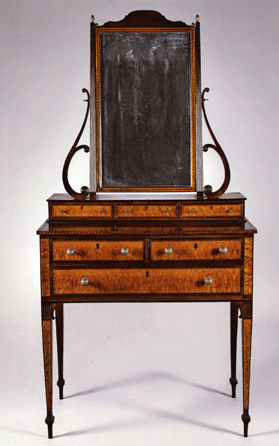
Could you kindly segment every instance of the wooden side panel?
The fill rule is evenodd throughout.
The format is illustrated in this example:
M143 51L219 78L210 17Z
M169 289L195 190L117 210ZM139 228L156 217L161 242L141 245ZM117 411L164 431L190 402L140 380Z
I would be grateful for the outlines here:
M50 294L50 260L49 243L49 239L41 239L40 241L40 245L41 267L41 292L42 296L49 296Z
M151 241L151 260L157 261L190 260L224 260L241 259L241 240L229 240L224 239L222 240L206 240L176 241L172 240L168 241ZM223 254L218 250L222 247L226 247L227 252ZM171 248L172 252L168 254L167 248Z
M242 214L242 208L241 204L211 204L213 205L207 204L201 205L196 204L190 205L182 205L182 209L181 216L185 218L186 217L192 218L201 217L240 217Z
M176 218L177 213L176 210L176 205L117 205L117 217L126 218L132 218L136 217L143 218L156 218L160 217L167 218Z
M88 217L101 218L110 218L112 214L111 205L90 205L86 204L82 205L67 205L62 204L60 205L52 205L52 217L57 218L61 218L65 219L70 218L84 218Z
M253 289L253 238L249 237L245 238L244 255L244 295L252 295Z
M71 240L67 241L53 241L52 249L53 261L102 261L106 260L111 261L135 261L144 260L144 246L143 241L131 241L127 240L119 241L104 241L100 240L94 241L82 241ZM74 249L74 254L69 256L67 253L68 248ZM123 255L123 248L126 248Z
M241 268L228 268L224 269L220 268L178 269L117 269L85 269L75 270L61 269L53 271L53 282L54 294L141 294L146 293L163 294L178 293L176 294L193 293L200 293L204 294L221 293L227 294L234 293L239 293L241 289ZM205 277L212 277L212 285L205 285ZM80 281L84 278L88 279L88 284L84 287Z

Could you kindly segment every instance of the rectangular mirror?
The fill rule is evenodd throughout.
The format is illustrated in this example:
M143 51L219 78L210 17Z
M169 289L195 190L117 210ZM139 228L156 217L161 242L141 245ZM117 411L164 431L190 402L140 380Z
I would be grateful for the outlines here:
M199 158L197 154L197 122L200 118L196 116L197 105L196 92L200 87L197 75L196 34L196 26L188 26L182 22L170 22L158 13L145 11L145 18L139 11L131 14L120 22L110 22L100 27L94 25L91 52L91 103L94 107L93 114L91 106L92 141L95 148L92 160L91 190L100 192L195 191L197 186L197 170L202 170L197 165Z

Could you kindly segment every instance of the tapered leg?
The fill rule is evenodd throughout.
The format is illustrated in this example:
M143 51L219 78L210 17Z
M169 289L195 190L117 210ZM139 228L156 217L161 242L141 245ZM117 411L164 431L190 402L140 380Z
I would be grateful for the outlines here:
M252 302L243 303L242 320L242 326L243 348L243 411L242 420L244 424L244 437L248 437L248 425L251 419L249 413L249 399L250 377L250 372L251 350L251 345L252 323Z
M63 303L56 305L56 330L57 342L58 364L58 379L57 384L59 388L59 398L63 400L63 389L65 382L63 375L63 366L64 344L64 316Z
M236 386L238 382L236 378L236 366L237 344L237 340L238 318L238 307L236 303L232 302L231 301L230 314L230 338L231 368L231 372L230 383L232 387L232 397L235 398L236 394Z
M52 429L54 421L54 417L52 411L52 306L49 304L42 304L42 326L43 348L44 363L45 381L46 395L47 415L45 421L48 427L48 438L53 438L53 431Z

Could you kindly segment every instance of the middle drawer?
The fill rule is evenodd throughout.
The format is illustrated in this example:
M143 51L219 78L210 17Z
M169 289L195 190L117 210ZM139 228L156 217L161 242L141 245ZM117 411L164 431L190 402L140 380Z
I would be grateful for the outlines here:
M210 239L206 240L166 240L162 241L160 240L156 241L156 240L151 241L151 261L171 261L175 260L179 261L188 260L236 260L241 258L241 239Z
M135 205L131 205L125 204L127 205L117 205L117 217L120 218L177 218L177 209L176 205Z
M74 240L62 241L54 240L52 244L52 257L53 261L122 261L140 261L144 260L144 241L131 241L127 240L119 241L92 241L94 240L86 241L80 241Z

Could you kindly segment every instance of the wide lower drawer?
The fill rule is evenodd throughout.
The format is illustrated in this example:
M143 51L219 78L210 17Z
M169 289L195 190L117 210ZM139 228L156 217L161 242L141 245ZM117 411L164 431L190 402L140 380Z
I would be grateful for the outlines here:
M180 294L195 293L208 294L225 294L240 293L241 289L241 268L192 268L188 269L184 268L171 269L123 269L117 268L115 269L61 269L53 270L53 294L59 295L64 294L70 295L89 294Z
M236 260L241 258L241 240L223 239L216 240L177 240L151 241L151 260L155 261L192 260Z
M52 257L54 261L100 261L104 260L111 261L139 261L144 260L144 245L143 241L93 241L95 240L87 241L78 241L74 240L64 241L55 241L54 239L52 246Z

